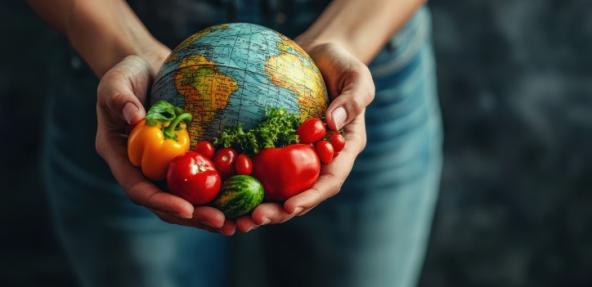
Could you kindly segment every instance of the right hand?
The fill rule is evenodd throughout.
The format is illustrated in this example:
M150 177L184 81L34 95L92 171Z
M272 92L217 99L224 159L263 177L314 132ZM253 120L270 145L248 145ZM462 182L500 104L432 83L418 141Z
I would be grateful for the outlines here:
M226 221L223 213L215 208L204 206L195 207L184 199L162 191L143 176L139 169L130 164L127 154L127 133L133 125L142 120L145 114L144 103L153 75L151 67L148 62L138 56L128 56L105 73L100 81L97 92L97 119L96 150L109 166L115 178L123 188L127 195L134 203L147 207L163 220L170 223L196 227L212 231L220 232L226 235L232 235L235 231L235 225L230 221Z
M260 205L250 215L237 218L236 223L240 231L247 232L265 224L277 224L286 222L296 216L302 216L323 202L338 193L350 174L356 159L366 145L365 109L373 101L375 94L375 86L370 72L366 65L358 59L340 44L332 43L303 46L314 60L326 81L331 100L326 112L326 119L329 127L333 130L343 129L347 144L338 157L331 163L322 167L320 176L316 183L309 189L290 198L282 204L266 202Z

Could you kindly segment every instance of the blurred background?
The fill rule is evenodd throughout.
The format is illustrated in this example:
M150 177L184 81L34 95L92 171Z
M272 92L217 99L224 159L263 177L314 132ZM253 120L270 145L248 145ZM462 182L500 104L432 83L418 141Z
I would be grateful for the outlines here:
M440 95L446 134L444 175L429 249L420 286L592 286L592 182L592 31L591 2L586 0L459 0L455 1L435 0L430 2L433 14L434 38L438 65ZM44 55L56 37L22 1L1 1L0 6L0 33L3 37L0 53L3 57L0 67L0 180L3 184L0 221L3 228L0 238L0 286L76 286L73 275L52 229L39 169L45 91L41 89L47 67Z

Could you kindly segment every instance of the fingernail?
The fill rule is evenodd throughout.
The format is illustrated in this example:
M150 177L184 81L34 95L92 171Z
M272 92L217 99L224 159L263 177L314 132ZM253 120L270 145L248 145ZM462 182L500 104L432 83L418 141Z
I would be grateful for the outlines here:
M344 107L337 107L332 113L332 117L334 124L337 129L341 129L344 125L347 118L347 113Z
M180 218L187 219L192 219L193 217L193 210L190 210L192 211L186 209L176 213L176 216Z
M259 225L265 225L269 223L270 221L270 219L269 218L265 218L261 221L263 222Z
M259 228L261 226L259 225L255 225L251 227L245 231L245 233L253 231Z
M194 207L190 203L186 202L178 212L178 216L185 219L192 219L194 216L194 211L195 211Z
M297 207L297 209L296 207L292 213L293 214L298 214L304 209L301 207Z
M134 104L130 102L129 102L127 103L126 103L123 109L123 114L124 118L129 125L135 124L136 122L140 120L143 115L140 115L140 111L138 107Z
M224 222L219 223L217 224L214 222L208 222L207 224L211 226L213 228L219 229L223 227L224 227Z

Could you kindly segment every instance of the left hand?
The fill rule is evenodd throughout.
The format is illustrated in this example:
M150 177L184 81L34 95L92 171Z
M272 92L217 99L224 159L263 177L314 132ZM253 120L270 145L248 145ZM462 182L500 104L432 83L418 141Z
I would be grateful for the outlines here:
M375 87L368 67L340 45L331 43L325 43L313 47L307 50L323 75L332 101L327 110L326 119L330 128L334 130L344 129L344 136L346 140L346 146L330 164L322 167L320 176L316 184L311 188L290 198L282 204L276 203L262 203L248 216L239 217L235 222L240 231L247 232L262 225L282 223L296 216L305 214L325 200L337 194L351 171L356 158L366 145L366 134L364 113L366 108L374 98Z

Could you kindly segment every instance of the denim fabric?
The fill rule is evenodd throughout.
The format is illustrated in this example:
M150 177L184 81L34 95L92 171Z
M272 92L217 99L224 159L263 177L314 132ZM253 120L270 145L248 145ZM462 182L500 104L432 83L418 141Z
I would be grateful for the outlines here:
M442 135L439 111L436 95L434 61L429 40L429 22L427 10L422 10L409 24L406 29L418 29L413 33L405 29L396 40L396 49L386 50L371 66L377 90L376 100L366 111L368 143L367 148L358 158L350 176L340 193L304 216L285 224L263 228L257 232L239 237L234 250L238 250L238 262L243 264L236 268L237 283L249 282L256 278L262 280L245 286L393 286L401 287L415 286L423 261L437 195L440 176ZM264 259L246 264L252 258ZM408 51L414 46L414 51Z
M422 265L438 188L441 160L441 126L435 86L435 68L431 49L429 12L423 7L387 45L370 66L377 89L376 99L366 112L368 140L367 148L358 158L350 177L339 194L316 208L308 214L281 225L264 227L248 234L228 238L202 231L163 223L149 211L130 202L112 177L106 165L94 152L94 139L96 126L95 95L97 80L72 52L65 48L54 56L50 104L48 111L44 168L53 220L74 268L84 286L225 286L229 283L246 286L414 286ZM298 35L322 10L327 1L300 0L286 1L166 1L132 1L134 8L157 37L170 44L207 25L228 21L254 22L272 27L292 36Z

